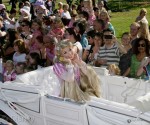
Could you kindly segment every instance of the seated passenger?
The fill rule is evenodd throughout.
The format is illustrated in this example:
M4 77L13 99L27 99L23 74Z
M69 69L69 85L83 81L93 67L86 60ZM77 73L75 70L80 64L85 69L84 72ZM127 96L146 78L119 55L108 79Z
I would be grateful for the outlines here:
M85 101L90 100L90 96L93 96L100 97L100 84L99 79L97 75L93 69L89 67L79 58L78 54L73 51L73 46L70 42L66 41L62 41L57 45L56 50L56 56L55 63L53 69L55 74L56 74L59 79L61 87L60 94L60 96L64 98L68 98L72 99L76 101Z

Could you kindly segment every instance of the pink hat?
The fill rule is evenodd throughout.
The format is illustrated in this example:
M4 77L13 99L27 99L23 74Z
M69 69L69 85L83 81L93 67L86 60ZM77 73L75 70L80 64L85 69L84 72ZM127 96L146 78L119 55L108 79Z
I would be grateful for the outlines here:
M40 6L38 5L44 5L44 1L42 0L37 0L34 5Z
M45 2L42 0L37 0L34 5L39 6L44 9L46 9L45 4L44 6Z
M6 9L5 5L4 4L0 4L0 10L5 9Z
M24 6L24 7L20 9L21 14L23 12L24 12L28 14L29 16L30 14L30 7L26 6Z

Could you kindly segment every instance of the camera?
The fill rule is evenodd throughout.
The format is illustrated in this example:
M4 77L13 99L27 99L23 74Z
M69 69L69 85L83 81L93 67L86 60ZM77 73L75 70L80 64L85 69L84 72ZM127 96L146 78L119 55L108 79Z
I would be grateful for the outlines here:
M104 38L107 39L113 39L113 35L104 35Z

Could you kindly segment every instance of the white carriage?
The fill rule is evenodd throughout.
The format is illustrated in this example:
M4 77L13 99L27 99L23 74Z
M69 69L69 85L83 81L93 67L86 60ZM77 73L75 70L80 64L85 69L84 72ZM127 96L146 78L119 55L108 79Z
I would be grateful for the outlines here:
M99 74L101 82L102 94L102 98L91 97L91 100L85 103L77 103L69 99L64 99L57 96L59 92L59 86L57 77L53 73L52 67L47 67L49 68L45 68L24 74L18 77L16 81L12 82L0 83L0 109L1 113L0 117L0 125L7 124L9 123L7 121L11 122L15 125L150 125L150 111L149 113L150 105L150 94L148 93L150 90L150 83L139 79L130 79L126 77L112 76L107 75L107 70L103 68L95 68L96 72ZM141 96L145 96L138 99L137 98ZM133 104L135 106L130 106Z

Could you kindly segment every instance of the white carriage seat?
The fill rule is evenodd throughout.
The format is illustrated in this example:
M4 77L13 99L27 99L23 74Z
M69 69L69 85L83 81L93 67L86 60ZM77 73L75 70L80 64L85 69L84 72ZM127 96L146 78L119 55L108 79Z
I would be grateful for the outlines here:
M53 71L53 67L51 66L49 67L43 68L33 71L17 76L16 80L13 82L18 82L24 84L30 85L34 85L36 88L36 86L40 86L42 91L51 95L53 95L58 96L60 91L60 87L59 82L57 77L54 73Z

